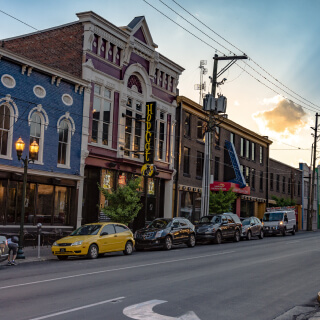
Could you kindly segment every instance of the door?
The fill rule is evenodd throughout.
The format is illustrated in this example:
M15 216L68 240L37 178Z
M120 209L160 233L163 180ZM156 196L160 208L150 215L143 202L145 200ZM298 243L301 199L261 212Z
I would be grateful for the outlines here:
M224 238L228 238L229 236L228 221L226 216L224 215L222 215L221 220L221 225L220 229L221 227L222 237Z
M129 229L126 226L115 224L116 234L117 237L118 251L122 251L125 249L125 245L127 241L130 237L131 233Z
M235 230L236 224L232 218L231 216L227 215L225 216L227 216L228 224L228 237L232 238L235 234Z
M181 241L184 242L188 241L190 232L190 228L187 222L188 221L180 220L180 225L181 229L180 234L181 232Z
M98 243L99 248L99 252L103 253L108 252L116 251L119 246L118 244L117 235L115 231L115 228L113 224L108 224L103 227L100 233L100 235L97 241Z
M173 238L173 243L179 243L183 240L181 240L182 236L181 232L181 228L180 224L178 220L173 220L171 230L171 232L170 232Z
M250 220L251 232L252 236L256 236L258 233L258 226L254 218L251 218Z

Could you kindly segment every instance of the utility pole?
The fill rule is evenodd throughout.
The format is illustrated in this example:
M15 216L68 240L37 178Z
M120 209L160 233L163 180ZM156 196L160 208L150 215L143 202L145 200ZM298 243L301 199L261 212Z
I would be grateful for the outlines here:
M310 128L312 129L316 132L314 133L314 137L313 158L312 171L311 188L311 194L309 198L308 207L307 226L307 231L312 231L312 224L313 212L314 192L315 171L316 154L317 150L317 141L318 135L317 137L318 121L318 113L316 113L315 124L315 128Z
M213 174L211 177L211 172L213 172L213 153L215 140L214 139L214 134L216 127L215 116L222 112L218 110L217 102L215 98L217 85L223 84L227 79L223 79L221 82L217 82L217 78L223 74L227 70L238 60L249 58L245 55L241 56L223 56L219 57L216 53L213 59L214 59L213 74L211 80L212 82L211 95L206 95L206 98L204 99L203 108L205 111L209 111L209 121L207 130L206 135L205 158L206 163L205 164L206 170L204 171L202 187L201 216L209 214L209 205L210 185L214 180ZM218 72L218 60L232 60Z

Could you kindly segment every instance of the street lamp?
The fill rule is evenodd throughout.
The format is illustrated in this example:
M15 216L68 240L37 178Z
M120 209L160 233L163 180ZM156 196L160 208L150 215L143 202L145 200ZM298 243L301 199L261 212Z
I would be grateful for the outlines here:
M29 154L30 160L27 155L23 160L22 155L23 151L25 147L25 144L23 140L19 137L15 144L17 155L19 161L21 160L24 166L23 186L22 195L21 217L20 220L20 228L19 247L16 259L25 259L24 253L22 247L23 249L24 229L23 231L24 226L25 206L26 189L27 179L27 174L28 166L29 162L34 162L34 161L37 157L39 149L39 146L35 140L30 144L29 149Z

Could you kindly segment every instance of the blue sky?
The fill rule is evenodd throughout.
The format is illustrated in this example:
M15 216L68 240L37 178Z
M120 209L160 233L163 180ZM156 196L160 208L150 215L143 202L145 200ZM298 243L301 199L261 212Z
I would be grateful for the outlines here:
M243 0L209 1L175 0L213 30L244 52L273 76L299 95L315 104L320 106L320 94L318 77L320 49L319 45L320 21L319 17L320 1L274 0L265 1ZM84 1L80 0L56 1L12 1L0 1L2 10L29 24L38 29L43 29L78 20L75 13L92 10L117 26L127 25L135 16L145 16L155 43L159 46L158 51L186 69L179 83L180 93L198 102L199 94L194 88L194 84L199 83L199 60L207 60L208 74L205 79L209 88L208 76L212 73L214 47L226 54L231 54L203 34L204 32L237 54L241 53L225 42L185 12L171 0L161 0L203 31L198 31L157 0L146 0L172 19L211 45L210 47L194 37L159 13L142 0L126 0L120 1L98 0ZM314 124L314 116L315 110L320 112L320 107L306 106L296 99L290 97L296 104L282 102L276 93L262 85L234 64L223 76L229 80L218 91L228 97L227 113L230 119L260 134L269 136L274 142L271 148L271 157L297 167L300 161L309 162L312 142L310 126ZM0 12L0 39L32 32L32 29ZM250 60L246 67L243 62L238 63L247 71L287 98L289 89L275 87L252 70L250 66L275 83L273 79Z

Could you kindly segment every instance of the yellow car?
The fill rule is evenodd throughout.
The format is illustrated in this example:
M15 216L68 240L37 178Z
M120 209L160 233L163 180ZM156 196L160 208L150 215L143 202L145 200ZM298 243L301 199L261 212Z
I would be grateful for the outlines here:
M59 260L66 260L70 256L86 256L89 258L94 259L98 257L98 255L109 252L123 251L125 255L130 255L132 253L135 242L132 233L128 227L119 223L107 222L105 223L93 223L84 225L74 231L68 236L61 239L53 243L52 250L53 255L57 256Z

